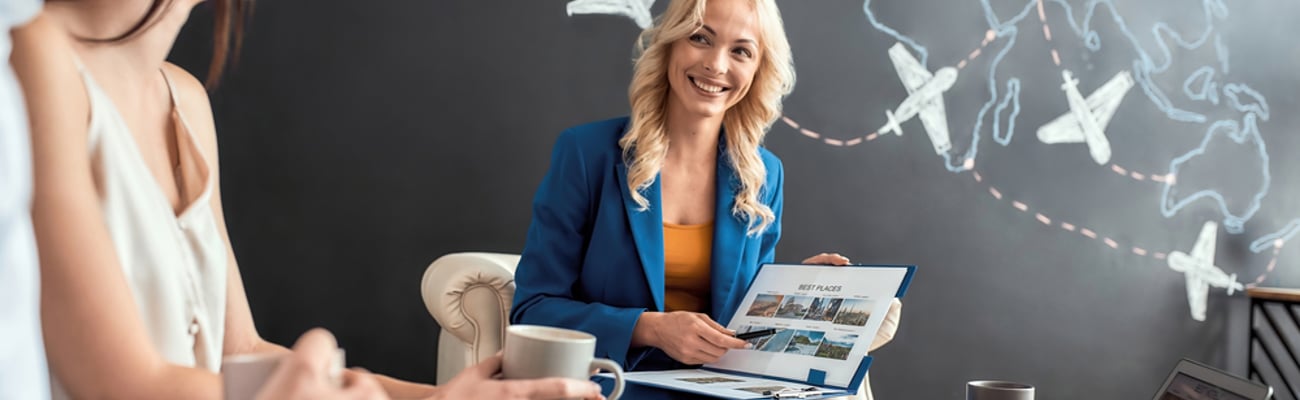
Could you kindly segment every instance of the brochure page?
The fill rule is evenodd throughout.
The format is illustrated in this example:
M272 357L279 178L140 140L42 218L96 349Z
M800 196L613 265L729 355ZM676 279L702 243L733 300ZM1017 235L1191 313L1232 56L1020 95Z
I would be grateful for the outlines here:
M716 369L802 381L807 381L813 369L825 373L824 385L847 387L850 383L886 315L890 302L898 292L909 271L907 266L821 266L768 264L762 268L728 326L739 333L775 329L773 334L749 340L753 349L728 351L719 362L706 366Z

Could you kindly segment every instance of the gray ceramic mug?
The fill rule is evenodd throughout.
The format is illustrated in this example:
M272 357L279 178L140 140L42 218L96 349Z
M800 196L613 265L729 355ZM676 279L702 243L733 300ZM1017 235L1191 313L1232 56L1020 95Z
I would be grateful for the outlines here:
M550 327L529 325L510 325L507 330L504 346L503 372L505 379L532 379L558 377L586 380L590 379L591 371L597 369L611 371L615 376L615 387L608 400L618 400L623 390L624 381L622 368L612 360L594 357L596 337L581 331Z
M222 362L221 373L224 400L253 400L278 368L282 359L289 353L255 353L233 355L224 357ZM336 349L327 371L330 382L337 387L342 387L342 375L345 363L345 354L343 349Z
M1034 387L1031 385L1014 382L991 380L968 381L966 389L966 400L1034 400Z

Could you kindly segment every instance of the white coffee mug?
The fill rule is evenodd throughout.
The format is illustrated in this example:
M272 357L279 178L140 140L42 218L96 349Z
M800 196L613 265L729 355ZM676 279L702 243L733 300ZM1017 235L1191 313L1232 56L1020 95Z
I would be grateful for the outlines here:
M615 376L615 386L608 400L618 400L623 390L624 380L622 368L614 361L602 358L594 358L596 337L584 332L560 328L529 325L513 325L508 327L504 345L503 374L506 379L532 379L558 377L588 380L592 370L599 369L611 371Z
M280 363L290 353L259 353L255 354L242 354L223 357L221 372L223 391L223 400L250 400L255 399L257 395L263 388ZM341 387L345 355L343 349L337 349L328 370L330 381Z

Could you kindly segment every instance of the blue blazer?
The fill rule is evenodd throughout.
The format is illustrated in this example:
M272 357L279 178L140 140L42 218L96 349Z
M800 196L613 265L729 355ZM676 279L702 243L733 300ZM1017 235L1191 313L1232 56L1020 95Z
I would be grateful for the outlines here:
M631 347L632 331L642 311L664 311L664 246L660 183L658 178L642 193L651 203L646 211L634 202L627 187L627 169L617 142L627 130L628 117L580 125L562 132L554 148L550 167L534 197L532 220L515 278L517 286L510 323L556 326L588 332L598 337L595 357L609 358L622 364L625 370L634 370L646 356L666 361L666 355L656 349ZM759 199L773 210L776 220L760 234L746 235L747 223L731 213L739 181L726 159L724 141L719 147L715 222L711 266L711 302L708 315L725 326L743 298L760 264L772 262L780 233L783 175L781 161L764 148L758 149L768 172ZM646 362L643 369L656 369L660 362Z

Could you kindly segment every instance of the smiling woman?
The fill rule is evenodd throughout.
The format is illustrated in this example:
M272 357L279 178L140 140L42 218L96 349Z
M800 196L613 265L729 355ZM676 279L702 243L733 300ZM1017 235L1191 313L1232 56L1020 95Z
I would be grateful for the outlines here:
M769 127L780 114L782 98L792 90L795 74L781 16L773 0L674 0L655 24L638 37L638 56L628 94L632 116L576 126L562 133L554 148L550 168L535 196L531 227L516 275L517 288L510 322L558 326L594 333L598 338L596 356L622 362L626 370L660 370L716 362L727 352L747 345L724 326L736 310L761 264L773 262L781 228L784 176L780 160L760 145ZM819 254L804 263L845 265L849 259L837 254Z
M687 120L711 121L712 127L726 126L729 130L723 134L728 144L728 155L742 183L735 208L747 221L753 234L775 218L770 209L756 203L759 187L766 172L756 150L771 123L780 115L781 99L793 90L795 75L791 54L779 12L774 3L763 1L676 1L669 4L660 24L644 31L638 41L639 56L629 94L633 114L630 127L619 143L629 161L628 185L634 200L643 207L650 205L641 193L662 169L668 152L669 130L685 134L679 141L699 133ZM669 125L671 118L683 125Z

